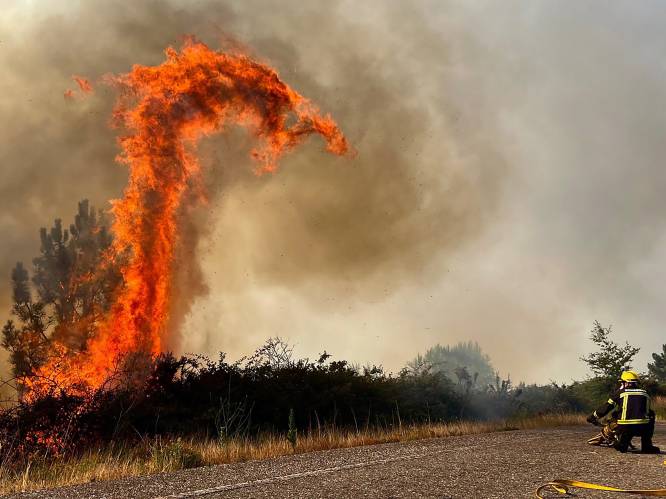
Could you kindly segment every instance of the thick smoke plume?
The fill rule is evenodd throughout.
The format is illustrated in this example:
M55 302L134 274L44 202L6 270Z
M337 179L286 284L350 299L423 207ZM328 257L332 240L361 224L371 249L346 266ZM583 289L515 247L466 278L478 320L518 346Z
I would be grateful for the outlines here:
M333 114L359 154L349 165L322 155L316 144L306 145L288 158L278 178L255 177L246 158L252 139L241 132L205 140L200 149L210 200L205 208L185 208L177 215L183 218L171 306L169 346L184 350L245 352L271 334L289 336L307 349L337 348L341 355L358 347L360 358L377 358L368 340L384 333L375 326L366 331L362 322L341 323L347 313L391 299L399 290L426 288L445 273L451 259L442 257L464 248L485 227L498 200L499 182L507 170L492 138L493 120L482 95L475 95L450 79L449 71L460 66L453 49L427 21L427 11L381 2L361 6L345 3L196 2L185 8L168 2L144 1L131 5L92 1L76 7L46 3L32 10L8 10L3 27L1 60L8 70L0 98L3 115L18 117L2 137L2 195L0 201L3 228L10 236L0 262L7 275L14 261L35 254L36 229L72 212L78 199L91 198L98 207L121 195L127 174L112 162L118 152L107 119L115 95L102 85L86 99L62 99L73 74L94 78L106 73L125 73L132 64L158 65L165 45L179 44L182 34L193 33L212 46L218 46L223 33L252 47L253 55L275 64L282 79ZM388 341L405 361L404 329Z
M350 360L382 362L392 370L436 343L478 340L497 368L514 379L567 381L585 375L579 358L591 348L586 335L594 319L613 324L617 335L643 347L636 366L640 369L663 342L664 191L666 187L663 53L666 49L663 2L590 2L429 0L307 1L300 0L88 1L40 0L28 2L3 2L0 20L0 117L0 229L4 236L0 272L7 280L16 259L27 264L38 251L38 229L60 216L67 222L83 197L106 209L108 199L121 197L127 172L114 164L116 134L106 126L115 94L103 86L84 98L71 77L126 73L132 64L159 65L165 45L179 46L182 34L195 34L211 47L245 45L277 69L283 80L333 114L359 154L348 166L322 154L315 141L286 158L278 178L253 176L247 157L252 142L241 132L204 141L200 149L210 200L208 206L183 213L176 289L185 291L172 299L169 344L180 351L228 352L234 357L248 353L268 336L282 335L297 343L297 351L313 356L325 349ZM10 290L7 284L0 296L1 310L9 310ZM72 87L78 97L65 100L62 93Z

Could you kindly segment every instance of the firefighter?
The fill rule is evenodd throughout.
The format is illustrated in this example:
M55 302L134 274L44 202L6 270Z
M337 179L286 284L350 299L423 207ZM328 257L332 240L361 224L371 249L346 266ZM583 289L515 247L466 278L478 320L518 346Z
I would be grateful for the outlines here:
M641 436L641 453L659 453L660 449L652 444L652 440L655 424L655 414L650 407L650 398L646 391L638 387L639 377L634 371L627 370L622 372L620 379L620 387L615 393L611 395L607 402L588 417L587 421L594 424L598 423L598 419L602 418L610 413L617 418L617 434L618 438L615 448L622 453L626 452L634 436Z

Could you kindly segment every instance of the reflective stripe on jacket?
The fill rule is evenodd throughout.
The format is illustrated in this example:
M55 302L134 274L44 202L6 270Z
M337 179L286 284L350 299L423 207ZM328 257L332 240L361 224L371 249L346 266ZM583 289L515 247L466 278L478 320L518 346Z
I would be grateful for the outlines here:
M646 391L642 389L627 389L620 393L621 411L617 423L622 425L637 424L644 424L649 423L650 398Z

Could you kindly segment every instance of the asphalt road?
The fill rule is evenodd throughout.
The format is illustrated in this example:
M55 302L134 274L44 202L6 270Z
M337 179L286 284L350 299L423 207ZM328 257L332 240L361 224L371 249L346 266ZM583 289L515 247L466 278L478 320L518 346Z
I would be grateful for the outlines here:
M611 449L591 447L585 441L595 433L592 426L493 433L317 452L263 461L199 468L173 473L96 483L14 496L25 498L174 498L335 498L358 497L381 498L512 498L531 497L536 486L555 478L564 478L595 482L622 488L666 488L666 452L659 455L621 454ZM577 498L618 498L618 494L575 490ZM654 443L666 449L666 425L658 424Z

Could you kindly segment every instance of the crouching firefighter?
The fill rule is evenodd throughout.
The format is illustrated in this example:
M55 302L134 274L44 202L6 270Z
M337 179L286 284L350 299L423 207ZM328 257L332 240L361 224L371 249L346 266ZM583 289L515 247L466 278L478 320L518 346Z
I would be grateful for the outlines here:
M633 437L641 436L641 453L659 453L660 449L653 445L652 441L655 425L655 414L650 407L650 398L646 391L638 387L639 377L634 371L624 371L621 375L619 389L611 395L607 402L586 419L589 423L597 424L598 420L609 414L616 419L617 426L614 430L618 438L614 446L617 450L623 453L627 451Z

